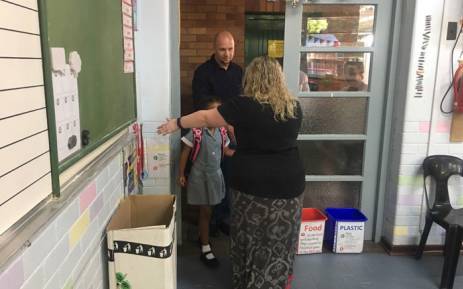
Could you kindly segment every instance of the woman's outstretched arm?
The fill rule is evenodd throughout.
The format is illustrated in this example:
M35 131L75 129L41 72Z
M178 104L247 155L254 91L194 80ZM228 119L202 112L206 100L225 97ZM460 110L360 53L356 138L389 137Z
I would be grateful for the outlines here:
M181 117L180 120L174 119L167 119L166 122L161 125L157 128L157 133L164 135L174 132L179 129L178 123L179 121L182 128L191 128L214 127L220 127L228 125L216 108L208 110L201 110L185 116Z

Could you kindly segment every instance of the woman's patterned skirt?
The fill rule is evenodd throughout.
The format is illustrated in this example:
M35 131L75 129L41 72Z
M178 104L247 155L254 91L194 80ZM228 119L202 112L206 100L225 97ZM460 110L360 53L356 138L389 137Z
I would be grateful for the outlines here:
M231 227L231 245L230 252L233 274L233 289L284 289L287 285L289 276L291 275L298 238L301 219L302 195L292 199L280 199L264 198L251 195L231 189L232 204Z

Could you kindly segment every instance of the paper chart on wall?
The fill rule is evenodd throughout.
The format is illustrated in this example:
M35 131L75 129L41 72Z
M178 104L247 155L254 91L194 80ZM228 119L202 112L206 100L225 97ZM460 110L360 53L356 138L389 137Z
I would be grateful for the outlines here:
M81 62L80 57L77 52L71 52L69 58L69 63L66 63L64 48L51 48L53 97L54 101L55 119L58 154L58 161L62 161L73 153L81 149L80 128L79 94L78 91L78 77L81 67Z
M147 177L154 178L169 178L169 167L170 163L169 152L169 143L168 138L164 137L145 137L145 158L147 162L146 166L147 172Z
M132 0L121 0L122 18L122 26L123 24L122 35L124 44L123 67L124 73L134 73L134 60L133 37L133 11Z

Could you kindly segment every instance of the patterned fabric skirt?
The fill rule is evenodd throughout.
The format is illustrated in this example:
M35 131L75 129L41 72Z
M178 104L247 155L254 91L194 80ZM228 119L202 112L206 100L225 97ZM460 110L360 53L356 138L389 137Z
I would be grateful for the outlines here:
M292 269L299 231L302 205L302 196L290 199L275 199L258 197L235 190L231 190L232 203L231 228L230 236L231 242L230 254L233 273L233 289L284 289L288 283L288 278L292 273Z

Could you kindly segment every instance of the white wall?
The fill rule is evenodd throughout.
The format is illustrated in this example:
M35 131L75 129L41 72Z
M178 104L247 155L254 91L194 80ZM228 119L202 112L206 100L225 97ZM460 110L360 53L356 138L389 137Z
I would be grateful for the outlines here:
M161 166L169 166L169 138L160 138L155 134L155 130L159 123L169 116L169 100L170 90L169 67L169 44L168 40L169 26L167 17L169 6L168 1L163 0L159 1L139 0L137 4L137 30L135 34L136 70L138 120L143 126L143 137L145 144L145 177L143 181L145 194L162 193L168 193L170 175L168 169L161 169ZM162 162L156 162L155 158L165 160Z
M463 158L463 143L450 144L449 140L450 122L450 117L441 113L439 107L441 99L450 82L450 51L454 41L446 40L447 22L452 21L458 21L463 14L463 2L459 0L438 0L432 1L416 0L415 17L413 28L412 46L408 68L408 78L405 89L399 92L398 99L403 91L405 110L403 120L398 115L396 124L397 130L401 134L397 149L394 153L396 157L400 157L395 174L396 180L390 179L394 185L389 186L385 204L385 225L383 231L387 240L394 245L413 245L418 244L424 222L424 213L426 209L424 201L421 165L426 156L434 154L450 154ZM443 240L443 232L439 227L434 225L428 240L428 244L441 244ZM423 73L423 94L417 98L417 76ZM455 205L463 205L463 194L459 194L455 199ZM423 70L419 67L419 55L425 54ZM426 19L431 16L431 26L429 31L425 28ZM458 55L463 49L463 42L459 42L456 51ZM459 187L462 192L463 183L457 182L453 184ZM429 42L425 41L425 35L429 35ZM451 95L447 103L451 103ZM445 108L450 109L447 104Z
M139 120L145 123L159 122L170 116L170 45L169 0L163 0L151 1L149 0L140 0L136 2L138 6L137 13L137 30L135 34L136 64L137 93L139 100L137 104Z
M171 21L177 20L170 17L178 5L177 1L159 0L155 1L145 0L138 0L138 30L135 34L136 65L138 108L138 118L143 127L143 133L145 144L146 173L147 177L143 180L145 194L154 194L171 193L172 173L171 169L175 163L174 156L170 149L179 137L172 138L159 136L155 133L156 128L168 117L176 117L179 112L179 101L175 101L172 96L178 85L179 75L172 74L172 50L178 49L172 41L178 33L178 25L172 25Z

